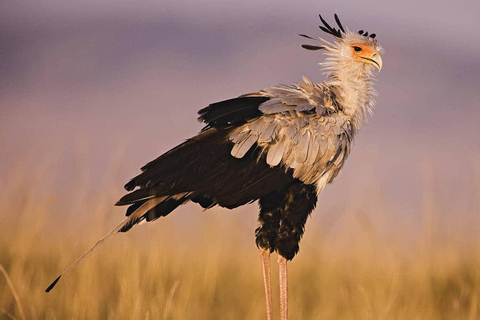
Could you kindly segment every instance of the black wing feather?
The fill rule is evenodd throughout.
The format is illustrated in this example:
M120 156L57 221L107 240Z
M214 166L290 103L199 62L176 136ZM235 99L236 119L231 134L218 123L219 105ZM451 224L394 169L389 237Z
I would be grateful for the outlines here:
M129 216L142 205L146 202L144 201L138 201L128 207L126 211L126 216ZM116 205L118 205L117 203Z
M116 204L121 205L143 201L145 195L153 194L157 197L177 194L185 192L192 192L194 197L205 206L211 207L213 203L229 208L236 207L257 199L265 192L276 189L292 181L292 173L280 167L270 167L264 159L260 159L260 149L254 147L241 159L233 158L230 153L233 145L228 139L229 130L210 129L184 144L170 153L165 157L160 157L149 165L147 169L129 182L131 188L137 186L141 188L125 196Z
M184 196L179 199L178 200L171 197L167 199L149 211L145 214L146 219L148 222L153 221L161 217L167 216L170 213L178 207L188 201L188 196Z
M215 103L199 111L199 119L207 124L206 128L199 134L174 148L142 167L142 173L126 184L125 188L131 192L120 199L117 205L130 205L127 211L127 215L142 205L147 197L168 197L138 220L123 228L122 232L129 230L133 225L144 219L151 221L168 214L182 204L191 200L206 208L218 205L228 208L233 208L256 200L265 194L276 190L280 190L297 180L293 178L292 170L277 166L272 168L266 162L260 148L252 147L242 159L233 158L230 153L234 144L228 138L233 128L262 115L258 107L270 98L259 96L242 96L237 98Z
M262 115L258 108L260 104L268 100L268 97L258 96L242 96L237 98L227 100L211 104L205 108L201 109L198 113L200 115L198 119L199 121L207 123L207 127L203 129L205 130L212 127L217 128L225 128L233 126L237 126L245 123L247 120L258 117Z

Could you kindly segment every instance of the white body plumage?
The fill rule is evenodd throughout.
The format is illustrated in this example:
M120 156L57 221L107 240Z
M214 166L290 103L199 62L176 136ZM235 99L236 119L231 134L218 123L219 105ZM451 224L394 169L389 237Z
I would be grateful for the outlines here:
M273 86L248 96L265 96L270 99L260 105L259 109L264 115L235 129L229 137L234 144L231 153L235 158L241 158L255 145L261 147L266 155L266 161L271 167L280 165L293 170L293 176L308 184L316 183L318 193L337 175L349 153L354 135L361 127L374 106L376 93L374 89L372 76L375 68L381 69L381 49L374 39L350 32L346 32L342 40L333 44L321 39L322 43L327 55L326 61L321 64L327 72L327 81L316 85L304 76L303 82L290 86ZM357 61L352 56L352 45L356 46L361 45L375 48L376 53L371 54L379 62L368 64L361 60Z

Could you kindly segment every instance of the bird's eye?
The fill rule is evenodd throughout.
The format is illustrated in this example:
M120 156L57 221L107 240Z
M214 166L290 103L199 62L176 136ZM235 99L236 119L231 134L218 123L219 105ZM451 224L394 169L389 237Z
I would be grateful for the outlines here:
M362 48L357 46L355 46L353 47L354 51L358 52L362 51Z

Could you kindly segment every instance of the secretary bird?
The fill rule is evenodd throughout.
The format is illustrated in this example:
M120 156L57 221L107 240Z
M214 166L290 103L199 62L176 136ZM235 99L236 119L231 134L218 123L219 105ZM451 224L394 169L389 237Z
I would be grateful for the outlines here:
M373 88L374 69L381 70L383 50L375 39L375 35L362 31L355 33L344 29L336 13L334 16L338 29L332 27L320 16L322 31L334 37L333 42L301 35L309 39L318 41L320 45L302 45L307 50L323 50L327 57L321 65L327 72L327 80L322 83L313 83L304 76L303 81L290 86L278 85L231 99L211 104L199 112L199 120L207 124L199 134L191 138L142 167L142 172L127 183L124 188L130 192L120 199L115 205L129 205L126 211L126 218L62 273L45 291L49 292L62 276L73 268L87 255L112 235L129 230L135 225L143 221L152 221L167 215L181 205L191 201L205 208L211 208L217 205L231 209L259 200L259 227L255 230L256 244L260 251L266 299L267 320L273 319L270 271L270 253L278 253L280 289L280 315L282 320L287 319L287 261L292 260L299 250L299 242L304 232L306 220L315 207L318 196L325 186L337 176L350 152L352 141L373 108L376 92Z

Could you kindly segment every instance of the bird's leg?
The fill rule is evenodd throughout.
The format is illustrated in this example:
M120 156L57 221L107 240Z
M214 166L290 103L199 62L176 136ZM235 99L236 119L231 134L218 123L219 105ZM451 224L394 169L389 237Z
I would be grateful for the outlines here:
M287 283L287 260L292 260L299 250L299 243L304 231L305 224L309 214L313 211L317 199L316 186L310 185L295 184L285 191L285 197L284 210L281 215L281 220L277 235L275 251L279 254L278 258L279 272L280 296L280 310L281 320L287 320L288 316Z
M288 290L287 283L287 259L280 255L278 256L279 274L280 296L280 319L283 320L287 320L288 318L288 298L287 294Z
M267 320L273 320L272 296L271 284L270 269L270 251L265 249L259 248L261 259L263 274L266 303Z
M256 244L260 251L263 272L265 291L266 300L267 320L273 320L272 296L270 272L270 255L273 251L276 245L277 235L280 224L280 215L284 207L284 199L285 197L283 193L273 192L262 197L259 201L260 209L259 220L260 226L255 230Z

